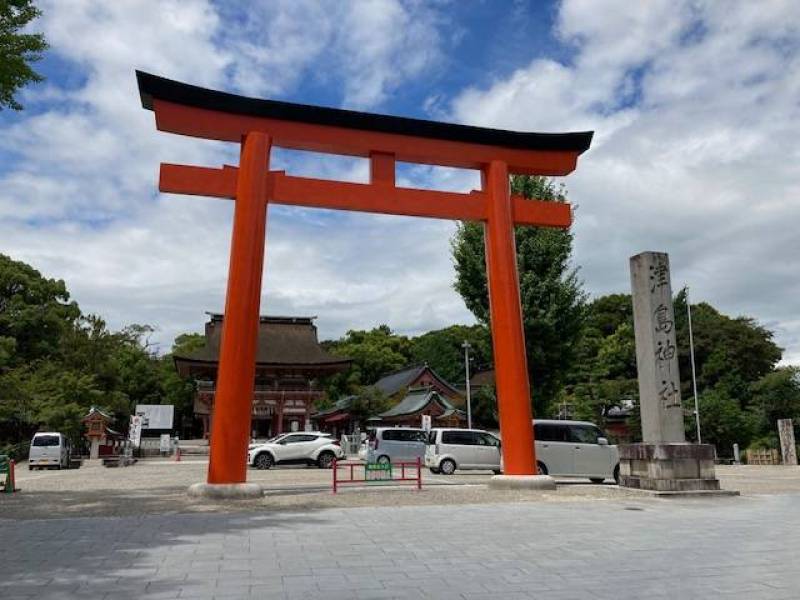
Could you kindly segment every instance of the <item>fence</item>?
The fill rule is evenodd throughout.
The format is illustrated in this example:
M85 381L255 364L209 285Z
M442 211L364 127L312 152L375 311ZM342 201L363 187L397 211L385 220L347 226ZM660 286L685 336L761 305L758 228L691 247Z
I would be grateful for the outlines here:
M755 449L746 451L746 460L748 465L781 465L781 460L779 451L775 449Z
M342 462L334 460L332 465L333 483L333 494L337 493L339 487L343 485L381 485L386 484L393 485L414 484L417 490L422 490L422 470L421 459L417 458L415 462L375 463L351 462Z

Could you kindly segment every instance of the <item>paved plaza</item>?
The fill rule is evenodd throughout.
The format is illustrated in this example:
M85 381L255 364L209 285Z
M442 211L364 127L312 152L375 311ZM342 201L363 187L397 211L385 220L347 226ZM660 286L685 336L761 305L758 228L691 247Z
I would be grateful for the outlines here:
M168 496L140 510L113 517L73 517L67 507L45 518L28 518L18 509L12 518L0 518L0 599L266 598L425 598L662 599L744 598L778 600L800 598L800 572L794 557L800 541L799 496L790 484L797 485L797 469L754 469L768 493L749 491L739 497L662 500L620 491L613 486L561 485L557 493L491 497L481 485L441 485L422 490L350 490L335 501L356 504L368 498L371 506L344 508L305 500L333 496L317 492L273 495L284 504L259 503L227 508L200 502L181 512L170 512ZM34 479L35 471L27 480L28 491L13 496L14 505L49 493L33 490L33 484L58 480ZM148 466L113 470L113 477L143 478ZM745 470L728 469L727 482L737 481L749 490ZM291 480L292 472L271 471L279 479ZM307 470L305 477L321 478L320 471ZM419 503L401 507L398 497ZM96 507L103 507L102 494L95 493ZM12 505L2 499L3 517ZM86 504L80 514L92 514L92 505ZM64 498L75 498L76 491L64 491Z

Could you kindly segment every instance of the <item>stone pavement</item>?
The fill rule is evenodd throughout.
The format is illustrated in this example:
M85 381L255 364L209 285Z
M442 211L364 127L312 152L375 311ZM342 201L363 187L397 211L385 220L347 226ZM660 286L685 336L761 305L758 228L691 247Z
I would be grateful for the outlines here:
M341 598L424 598L469 600L483 598L603 599L664 598L686 599L739 598L778 600L800 597L800 571L796 553L800 545L799 495L786 495L694 500L623 499L614 502L516 503L453 506L418 506L335 509L301 512L150 515L134 517L0 520L0 599L35 599L286 598L335 600Z

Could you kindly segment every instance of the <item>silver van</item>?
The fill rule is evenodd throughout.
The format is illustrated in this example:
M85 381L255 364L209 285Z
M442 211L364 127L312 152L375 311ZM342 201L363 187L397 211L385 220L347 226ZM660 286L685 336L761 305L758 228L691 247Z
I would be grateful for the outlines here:
M427 435L427 431L418 428L398 427L394 428L384 427L379 427L369 433L369 444L367 454L367 462L372 463L386 464L394 462L412 462L418 458L424 460Z
M604 433L594 423L582 421L552 420L538 420L534 421L534 434L538 473L556 476L583 477L588 478L594 483L601 483L606 479L612 478L618 482L619 476L619 457L617 447L610 444Z
M455 429L435 428L429 434L425 457L425 464L433 474L441 473L447 475L453 474L456 469L467 470L490 470L497 474L501 472L500 440L490 433L482 430L468 429Z
M46 468L54 467L58 469L69 468L70 464L72 451L70 442L63 434L56 432L37 432L34 436L31 442L29 454L29 470L33 470L34 467L42 468Z

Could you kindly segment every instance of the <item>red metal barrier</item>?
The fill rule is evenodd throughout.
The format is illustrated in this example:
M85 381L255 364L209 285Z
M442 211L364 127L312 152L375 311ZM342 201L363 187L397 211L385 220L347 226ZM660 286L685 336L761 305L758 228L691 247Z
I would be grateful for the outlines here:
M334 459L332 466L333 483L332 488L333 494L337 493L339 487L343 485L401 484L408 483L415 483L417 491L422 489L422 469L421 460L418 456L415 462L397 462L384 464L355 462L340 462ZM341 478L339 472L341 468L349 478ZM399 477L394 476L397 472L399 467Z

